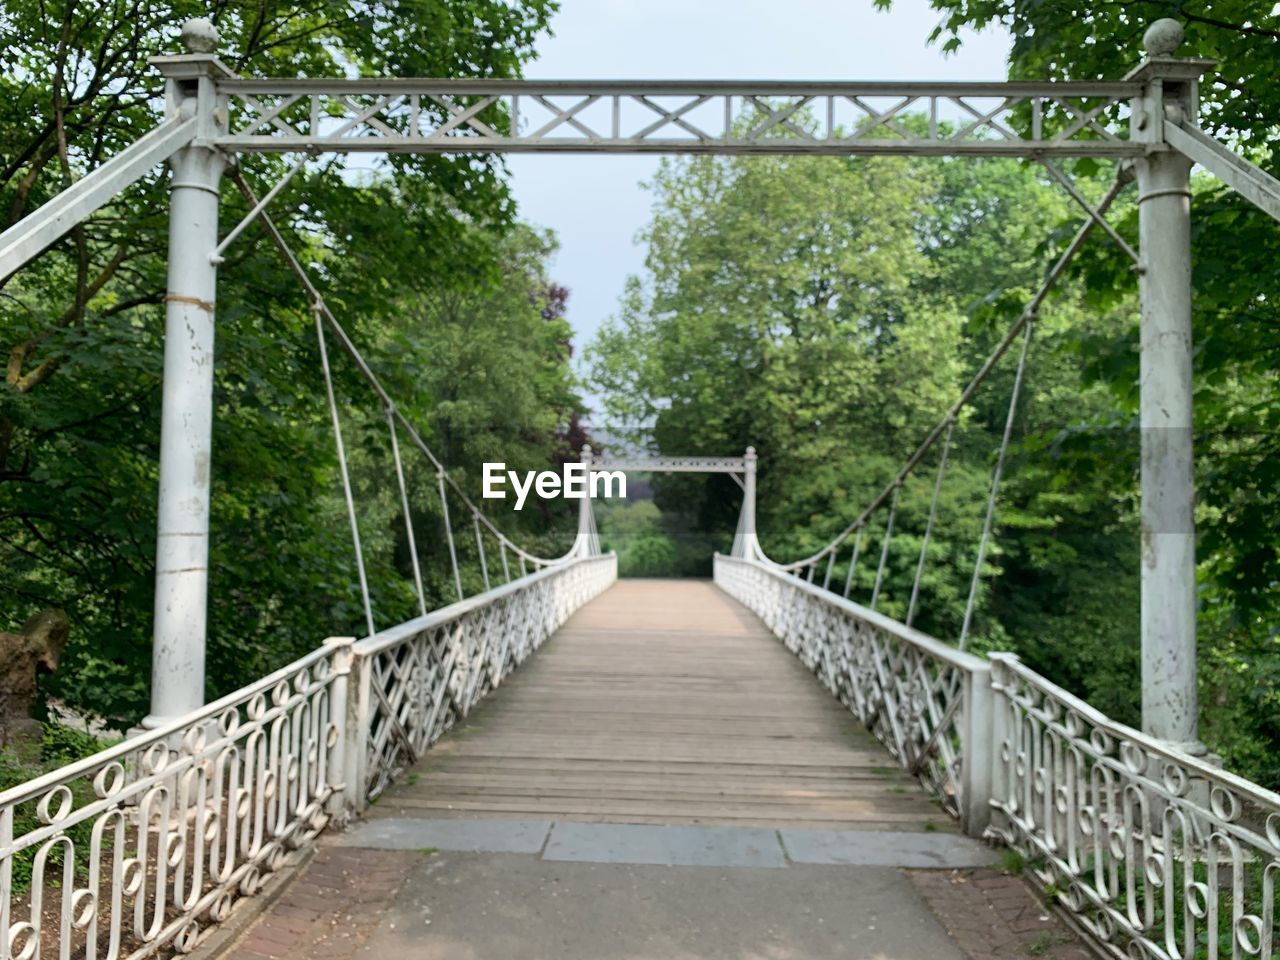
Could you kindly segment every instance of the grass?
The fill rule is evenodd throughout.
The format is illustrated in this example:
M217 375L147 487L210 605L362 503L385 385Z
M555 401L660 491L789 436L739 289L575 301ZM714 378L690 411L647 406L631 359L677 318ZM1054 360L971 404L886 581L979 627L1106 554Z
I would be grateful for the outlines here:
M1007 848L1001 852L1001 871L1008 875L1020 875L1027 869L1027 860L1021 853L1013 849Z
M939 828L938 824L932 820L926 820L923 825L923 830L926 832L936 832Z
M1072 939L1054 931L1044 931L1025 944L1024 948L1027 954L1034 956L1042 956L1055 946L1070 943Z

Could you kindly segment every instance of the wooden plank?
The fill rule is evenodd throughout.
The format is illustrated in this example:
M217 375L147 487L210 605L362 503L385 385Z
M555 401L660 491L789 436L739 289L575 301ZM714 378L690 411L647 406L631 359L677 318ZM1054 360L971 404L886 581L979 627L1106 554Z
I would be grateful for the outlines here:
M703 581L623 581L583 608L493 696L443 740L371 810L369 816L552 818L602 822L813 826L828 829L955 829L950 820L923 790L752 614Z

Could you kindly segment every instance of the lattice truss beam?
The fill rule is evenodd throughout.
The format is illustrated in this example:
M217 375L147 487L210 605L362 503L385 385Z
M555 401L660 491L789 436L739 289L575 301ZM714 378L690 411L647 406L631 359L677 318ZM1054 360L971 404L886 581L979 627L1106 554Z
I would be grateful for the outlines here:
M623 456L616 458L603 458L592 461L592 472L619 471L669 473L684 472L741 474L747 469L743 457L711 457L639 456L629 457Z
M657 81L359 80L233 79L218 80L218 92L229 97L230 133L216 142L236 151L441 152L595 152L875 154L1063 156L1137 156L1144 149L1121 133L1130 101L1141 89L1133 82L944 83Z

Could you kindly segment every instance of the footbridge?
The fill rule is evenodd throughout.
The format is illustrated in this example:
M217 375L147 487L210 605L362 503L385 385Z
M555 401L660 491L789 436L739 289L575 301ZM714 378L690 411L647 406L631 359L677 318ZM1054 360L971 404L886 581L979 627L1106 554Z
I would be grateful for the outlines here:
M167 85L167 116L155 131L0 236L0 276L8 276L160 162L173 170L151 715L142 734L0 795L0 958L142 957L185 952L246 957L874 957L1081 956L1082 942L1110 957L1276 957L1280 796L1215 767L1196 748L1195 573L1190 401L1189 174L1193 161L1278 217L1280 184L1200 131L1197 81L1213 64L1176 55L1180 28L1163 20L1148 33L1147 58L1118 82L996 84L361 80L238 77L218 59L212 25L198 19L183 28L189 52L154 60ZM539 556L483 511L396 404L268 212L284 181L258 189L228 161L243 152L293 153L297 170L316 155L359 151L469 153L510 151L1020 156L1044 165L1088 215L1018 319L890 484L811 556L774 559L756 523L756 456L585 460L587 469L714 470L735 476L744 496L731 551L714 557L712 582L617 581L617 557L601 552L589 498L582 501L575 541L564 557ZM1142 306L1142 420L1143 481L1143 730L1120 725L1008 654L965 650L1037 311L1087 236L1096 228L1134 265ZM252 229L281 252L312 305L367 628L357 637L318 637L314 652L213 703L203 703L216 275L227 249ZM927 463L940 490L956 419L1006 355L1017 367L960 635L937 639L915 630L932 513L902 622L878 613L902 483ZM392 624L372 604L327 351L333 346L359 369L385 416L421 615ZM457 601L431 610L418 564L411 502L437 499ZM1116 185L1094 205L1053 161L1080 155L1116 161ZM1139 192L1142 248L1135 251L1107 221L1108 206L1133 183ZM219 238L218 201L224 171L249 201L247 218ZM436 482L421 490L407 483L403 455L426 458ZM1042 899L991 866L1020 864ZM909 110L925 111L924 125L898 122Z

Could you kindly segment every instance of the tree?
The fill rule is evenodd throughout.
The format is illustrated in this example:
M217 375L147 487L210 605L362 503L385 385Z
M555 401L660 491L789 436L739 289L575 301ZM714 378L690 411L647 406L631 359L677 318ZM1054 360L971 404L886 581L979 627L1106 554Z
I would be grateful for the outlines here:
M597 387L607 391L612 429L664 453L720 453L753 443L761 453L758 518L762 543L769 555L785 561L814 552L854 518L893 476L1025 306L1068 234L1081 223L1065 194L1034 167L1015 160L751 159L668 163L655 182L655 217L647 233L650 277L631 283L619 316L604 329L589 354ZM1108 419L1112 402L1106 386L1088 381L1074 344L1082 334L1118 336L1136 323L1132 299L1094 309L1079 283L1065 283L1043 308L1036 330L971 643L976 649L1012 649L1049 675L1127 717L1137 710L1132 684L1113 678L1136 663L1137 541L1133 499L1124 494L1138 465L1133 435L1117 432L1118 456L1108 472L1066 483L1056 461L1079 453L1078 424ZM927 556L915 626L951 641L960 631L998 445L1008 408L1015 363L998 367L957 426ZM930 505L936 459L929 459L902 488L877 609L900 618L906 614ZM689 525L721 531L726 546L741 495L726 483L686 477L658 482L659 505ZM853 582L853 598L866 602L876 580L886 518L882 510L868 524ZM846 544L832 567L832 580L842 590L852 544ZM1116 675L1096 670L1100 659L1116 667ZM1092 253L1110 242L1101 236L1086 247Z
M0 585L5 599L1 626L19 624L40 608L66 607L73 634L55 689L74 705L128 724L145 709L150 644L167 177L160 171L135 185L8 282L0 295L0 340L6 360L5 388L0 393ZM0 226L12 223L153 127L160 111L147 55L174 50L178 26L192 15L213 16L229 66L252 75L514 76L529 58L555 7L553 0L430 0L365 4L237 2L204 5L123 0L100 5L67 0L50 5L7 2L0 6ZM255 226L233 246L220 276L213 486L210 693L231 689L335 633L356 630L362 619L338 488L311 317L299 288ZM476 306L505 312L523 334L537 320L538 375L496 420L525 440L524 456L559 450L561 423L575 403L564 350L565 326L537 314L549 282L541 270L549 243L518 230L499 159L399 156L371 172L352 171L335 162L313 164L274 201L272 214L315 272L328 297L383 372L395 367L394 350L445 350L409 329L401 310L422 314L445 276L474 292ZM412 412L430 421L428 438L461 459L479 448L450 440L453 419L477 415L460 407L430 419L443 384L413 382ZM285 171L283 158L244 157L240 166L250 182L272 183ZM511 358L492 352L468 359L477 390ZM402 578L375 583L384 610L403 609L408 594ZM352 369L336 371L342 394L368 402ZM385 492L387 473L372 481L373 460L359 454L360 481ZM246 204L225 189L223 224L240 219ZM415 500L430 501L435 477L415 488ZM375 518L388 539L394 516Z
M1237 770L1271 785L1280 782L1280 687L1275 682L1280 666L1280 544L1274 532L1280 528L1280 305L1269 284L1280 249L1280 224L1206 175L1193 178L1193 308L1200 593L1199 641L1203 738ZM1087 5L1061 0L1030 4L1001 0L931 0L943 18L929 39L955 50L965 28L1003 27L1014 37L1009 64L1010 79L1115 79L1142 58L1140 39L1150 22L1169 16L1184 24L1187 38L1177 54L1215 59L1201 87L1201 126L1273 174L1280 170L1280 159L1272 146L1280 129L1280 92L1272 80L1280 66L1280 17L1272 4L1253 0L1172 3L1159 0ZM1109 390L1110 409L1072 429L1071 454L1060 459L1060 485L1101 484L1131 498L1137 495L1136 478L1116 451L1136 449L1137 359L1133 329L1082 329L1067 346L1085 359L1089 379ZM1084 256L1077 274L1096 307L1105 308L1132 296L1133 277L1115 258ZM1136 236L1136 210L1114 218L1120 231Z

